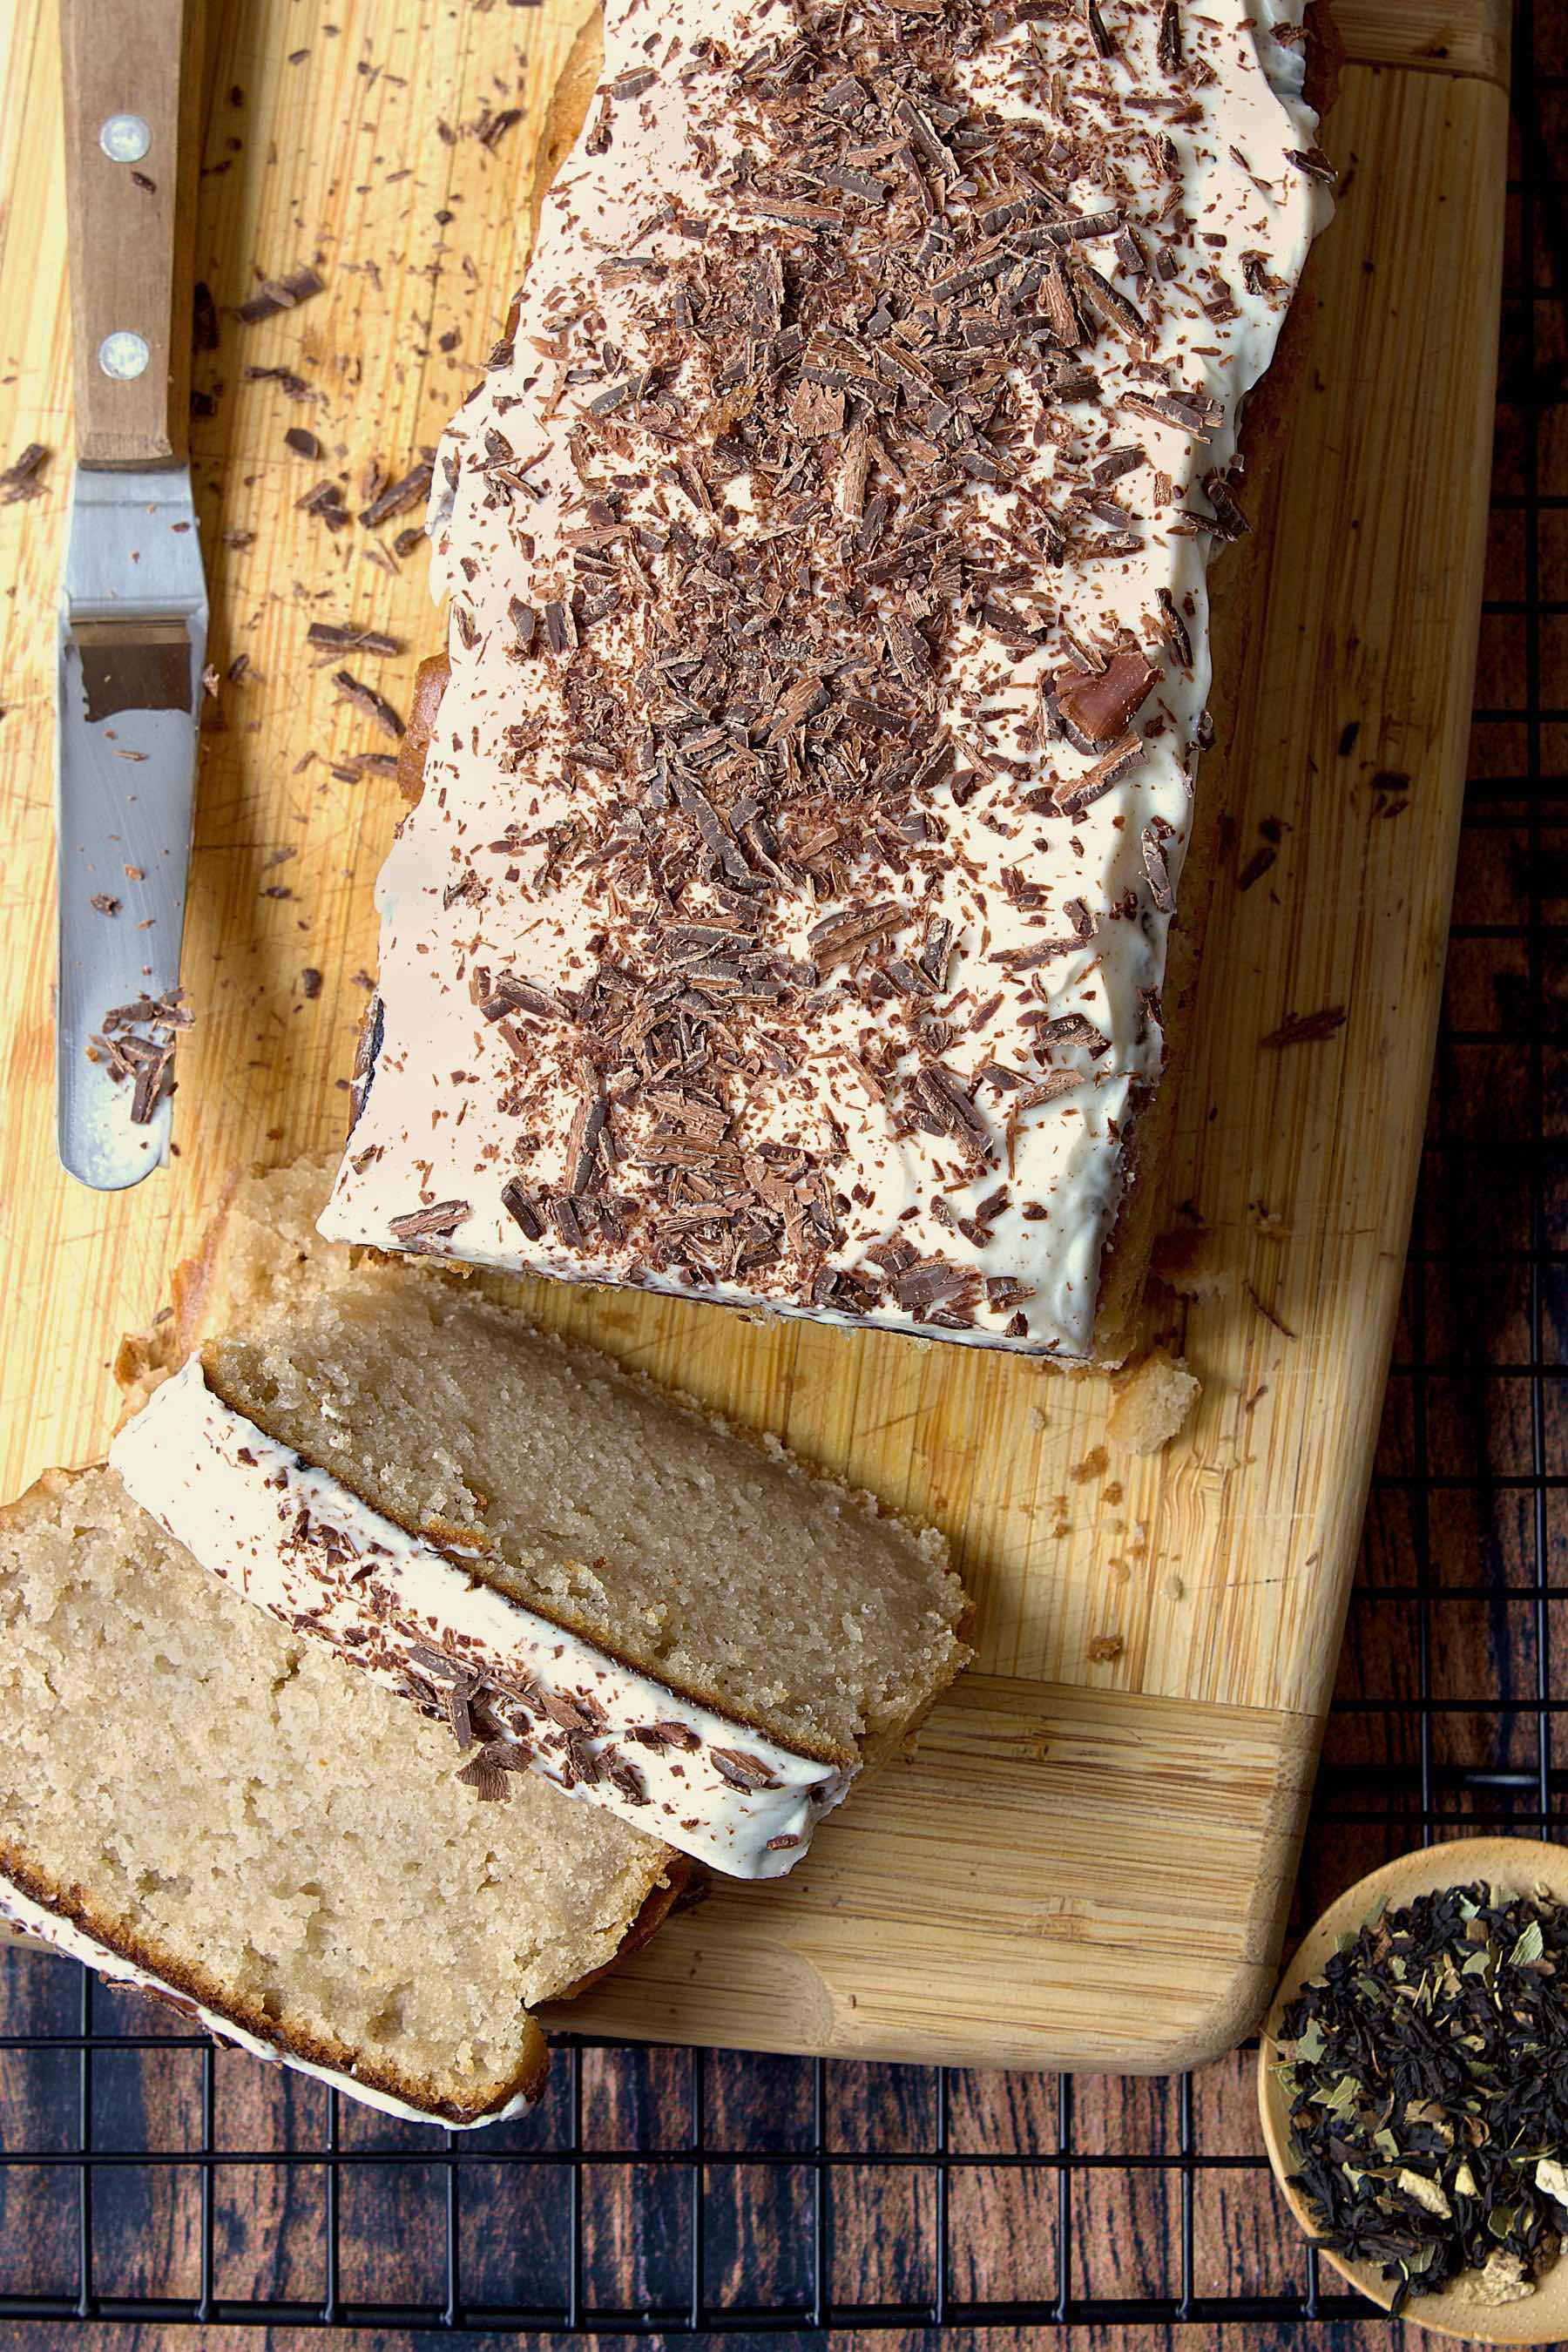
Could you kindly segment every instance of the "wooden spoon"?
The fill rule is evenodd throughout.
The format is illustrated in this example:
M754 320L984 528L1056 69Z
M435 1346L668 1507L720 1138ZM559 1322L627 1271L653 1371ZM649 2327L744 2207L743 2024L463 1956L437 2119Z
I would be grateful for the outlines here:
M1465 1838L1410 1853L1368 1874L1341 1895L1308 1932L1279 1986L1263 2031L1258 2059L1258 2095L1262 2128L1274 2177L1295 2219L1310 2238L1317 2235L1310 2211L1288 2178L1296 2168L1290 2150L1288 2098L1281 2074L1278 2033L1283 2012L1307 1980L1321 1974L1342 1934L1352 1933L1379 1911L1400 1908L1420 1895L1479 1881L1523 1894L1543 1885L1557 1903L1568 1907L1568 1847L1519 1837ZM1482 2344L1532 2345L1568 2340L1568 2247L1528 2298L1495 2306L1473 2299L1462 2276L1437 2294L1410 2295L1401 2316L1443 2335ZM1395 2291L1374 2264L1353 2262L1324 2249L1322 2259L1370 2300L1386 2310Z

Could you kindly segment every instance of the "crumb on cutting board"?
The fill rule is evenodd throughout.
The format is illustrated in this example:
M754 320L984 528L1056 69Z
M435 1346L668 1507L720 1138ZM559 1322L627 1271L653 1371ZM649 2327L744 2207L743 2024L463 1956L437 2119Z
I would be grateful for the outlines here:
M1122 1383L1107 1425L1107 1436L1118 1449L1142 1455L1157 1453L1184 1427L1203 1388L1184 1360L1163 1347L1156 1347L1134 1368Z

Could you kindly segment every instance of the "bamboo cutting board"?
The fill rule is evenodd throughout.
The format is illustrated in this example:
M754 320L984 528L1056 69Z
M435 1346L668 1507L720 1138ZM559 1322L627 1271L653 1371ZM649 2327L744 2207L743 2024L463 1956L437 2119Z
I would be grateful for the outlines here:
M1226 845L1170 1181L1171 1223L1203 1220L1229 1292L1202 1307L1154 1292L1150 1328L1174 1337L1205 1382L1189 1430L1155 1462L1107 1450L1107 1384L893 1335L751 1326L703 1306L529 1286L533 1311L758 1424L948 1529L979 1605L978 1662L918 1743L826 1828L796 1875L764 1891L723 1886L569 2015L572 2023L659 2038L952 2063L1164 2069L1211 2056L1254 2023L1270 1988L1365 1498L1414 1191L1456 854L1483 551L1506 160L1506 0L1339 0L1350 62L1327 142L1343 169L1342 215L1321 252L1315 343L1262 556L1263 601L1238 719L1237 829ZM420 554L393 548L408 521L332 531L298 502L328 478L357 510L373 468L401 475L474 379L521 269L546 108L588 16L584 3L274 0L214 12L196 264L223 315L219 348L198 353L195 471L212 590L216 695L207 710L184 971L198 1023L180 1052L175 1164L126 1196L89 1195L58 1171L52 1145L51 618L69 446L57 43L51 0L0 11L0 462L45 443L38 496L0 507L0 880L5 1034L0 1209L8 1283L0 1492L100 1449L112 1417L114 1340L155 1308L230 1164L333 1143L375 942L370 887L396 811L393 782L357 755L391 749L331 682L342 665L405 707L415 659L437 642ZM230 315L257 282L309 262L325 291L258 326ZM407 651L311 663L310 618L393 632ZM1315 1043L1259 1049L1287 1015L1343 1012ZM311 461L284 445L295 425L321 444Z

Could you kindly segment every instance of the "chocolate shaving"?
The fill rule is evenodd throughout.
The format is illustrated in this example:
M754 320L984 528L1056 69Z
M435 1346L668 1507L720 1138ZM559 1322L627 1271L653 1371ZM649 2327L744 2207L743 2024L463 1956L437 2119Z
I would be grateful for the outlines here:
M1212 471L1204 477L1202 487L1215 512L1211 527L1217 537L1226 541L1237 540L1246 534L1250 527L1245 515L1233 495L1223 472Z
M1347 1013L1343 1006L1331 1006L1310 1013L1289 1015L1273 1030L1260 1037L1259 1044L1264 1048L1278 1049L1321 1041L1331 1035L1346 1024Z
M1171 590L1163 585L1157 593L1162 634L1172 648L1181 667L1190 671L1194 662L1194 652L1191 637L1184 620L1176 609Z
M545 1019L558 1020L564 1017L565 1008L558 998L547 991L513 975L504 974L488 981L483 992L477 1000L485 1021L497 1023L520 1011Z
M454 1231L470 1213L469 1202L462 1201L449 1201L394 1216L389 1222L389 1232L400 1242L446 1235Z
M1286 160L1309 177L1325 184L1332 184L1338 176L1337 170L1319 148L1314 147L1310 150L1286 150Z
M1142 737L1131 732L1119 739L1088 772L1067 779L1054 790L1055 806L1064 814L1078 814L1110 790L1140 761L1145 750ZM1024 796L1026 806L1054 797L1048 793L1043 796L1032 793Z
M487 112L475 128L475 136L480 144L492 152L508 131L522 119L522 108L514 107L500 110L493 114Z
M184 1002L184 991L176 988L158 997L144 996L106 1011L99 1033L92 1036L86 1050L90 1060L104 1064L114 1081L132 1080L130 1115L132 1124L149 1124L162 1101L174 1091L173 1073L176 1034L192 1025L193 1015Z
M165 1089L165 1081L173 1066L174 1050L172 1045L165 1045L141 1060L136 1068L130 1117L133 1124L150 1124Z
M454 1776L458 1781L474 1789L480 1802L504 1802L510 1800L507 1774L510 1769L527 1769L525 1759L513 1762L502 1759L509 1743L500 1741L484 1745Z
M421 460L405 475L390 485L359 512L358 520L363 526L373 529L427 499L433 477L433 464L428 460Z
M1201 442L1208 440L1224 421L1224 404L1205 394L1197 394L1177 390L1152 394L1132 391L1123 395L1121 406L1140 415L1177 427L1192 438Z
M635 1766L622 1758L606 1761L605 1768L606 1778L625 1801L634 1806L646 1805L649 1801L646 1783Z
M333 673L333 681L343 698L367 712L384 731L395 739L401 739L405 731L405 722L395 708L374 689L343 668Z
M673 1720L662 1720L651 1725L634 1727L625 1734L626 1738L653 1749L675 1748L683 1752L695 1752L702 1744L699 1735L684 1723Z
M49 454L44 444L31 442L24 447L10 466L0 471L0 503L14 503L42 495L43 486L37 478Z
M459 1668L448 1683L443 1695L449 1724L460 1751L466 1752L476 1744L469 1703L471 1695L477 1688L477 1677L466 1678Z
M257 292L235 307L233 314L241 323L258 323L290 310L323 290L324 281L311 267L301 265L281 278L264 279Z
M909 911L901 907L888 905L858 910L847 910L823 919L807 932L813 958L819 971L826 972L839 963L852 960L877 941L901 929L910 919Z
M197 281L194 289L192 348L194 352L215 352L220 347L221 336L217 308L210 289L205 281Z
M397 656L403 651L402 642L397 638L377 631L357 628L350 625L338 625L313 620L308 626L307 639L309 643L335 650L365 652L378 655Z
M295 502L297 509L316 514L324 521L328 529L334 531L347 527L351 520L350 514L342 503L338 486L329 478L316 485Z
M1259 1314L1284 1337L1293 1339L1299 1337L1298 1332L1287 1324L1277 1311L1264 1302L1252 1282L1248 1280L1246 1285L1247 1295Z
M934 1132L945 1132L986 1158L994 1150L990 1128L959 1077L941 1062L924 1064L913 1080L913 1090L920 1105L919 1123Z
M1115 53L1115 46L1105 26L1097 0L1082 0L1084 16L1097 54L1101 58L1108 58Z
M1142 854L1154 905L1159 911L1166 913L1174 912L1175 898L1163 844L1155 825L1145 826L1142 838Z
M513 1177L502 1189L500 1196L503 1205L529 1241L537 1241L542 1237L544 1227L543 1220L538 1209L519 1180Z
M608 1099L601 1093L581 1100L574 1114L567 1143L568 1189L574 1196L590 1191L597 1180L597 1151L608 1118Z
M568 1731L595 1738L604 1732L606 1719L603 1708L587 1694L546 1689L540 1694L540 1706L549 1719Z
M726 1748L710 1748L709 1759L723 1780L740 1790L751 1792L777 1788L781 1785L767 1764L756 1756L746 1751Z
M289 398L298 401L310 397L310 388L306 380L292 371L281 366L247 363L242 370L243 380L249 382L275 382Z

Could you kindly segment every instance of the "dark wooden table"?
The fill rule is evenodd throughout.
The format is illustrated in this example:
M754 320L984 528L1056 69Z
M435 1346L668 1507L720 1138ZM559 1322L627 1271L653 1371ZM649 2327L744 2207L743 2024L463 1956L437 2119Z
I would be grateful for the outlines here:
M1563 312L1568 115L1559 14L1546 0L1521 0L1521 131L1514 163L1489 571L1468 814L1427 1158L1364 1549L1298 1903L1304 1919L1353 1876L1434 1829L1557 1823L1565 1798L1554 1694L1568 1689L1568 346ZM1342 2352L1386 2340L1384 2323L1281 2316L1308 2283L1303 2251L1268 2182L1246 2053L1184 2083L982 2076L654 2050L588 2050L559 2067L542 2114L476 2147L555 2152L566 2161L463 2160L455 2220L467 2307L681 2308L692 2291L693 2128L703 2132L703 2294L707 2307L809 2305L818 2274L834 2307L931 2301L945 2221L947 2303L1088 2306L1075 2340L1121 2346L1317 2343ZM103 2298L194 2298L207 2280L216 2302L322 2299L331 2222L326 2167L287 2158L327 2144L326 2095L227 2053L210 2059L131 1997L95 1992L93 2034L133 2034L152 2046L94 2050L83 2088L81 1978L68 1963L9 1955L0 1969L0 2034L68 2039L0 2057L0 2150L78 2151L85 2105L96 2153L89 2220L94 2292ZM408 2132L345 2104L338 2115L337 2293L342 2304L444 2306L450 2173L442 2134ZM79 2168L0 2166L0 2295L76 2296L80 2277ZM189 2346L187 2326L7 2319L0 2333L28 2351ZM205 2221L200 2168L134 2160L204 2146L269 2153L285 2160L218 2165ZM209 2347L325 2340L303 2329L216 2324L201 2338ZM1001 2346L1045 2336L1043 2326L952 2325L941 2340ZM384 2325L354 2336L390 2347L426 2336ZM895 2326L879 2338L890 2347L934 2333ZM792 2341L742 2326L740 2342Z

